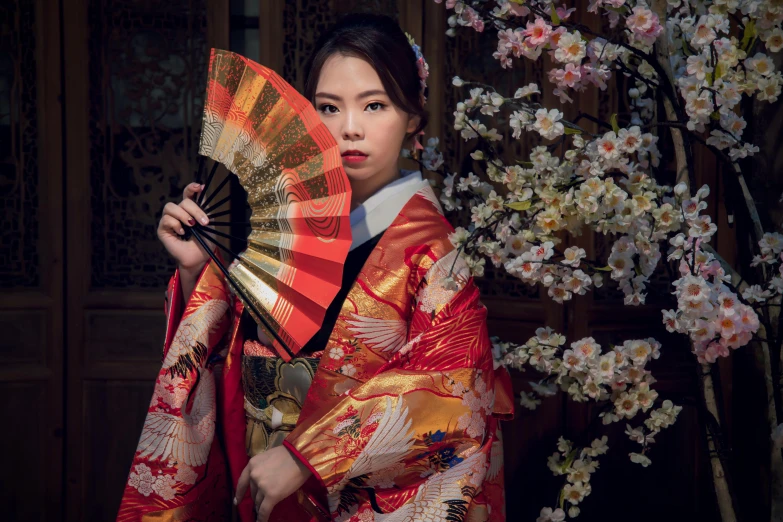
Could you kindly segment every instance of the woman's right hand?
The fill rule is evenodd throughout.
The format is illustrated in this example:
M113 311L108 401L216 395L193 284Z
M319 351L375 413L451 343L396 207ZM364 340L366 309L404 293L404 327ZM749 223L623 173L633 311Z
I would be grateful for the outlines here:
M171 256L176 260L180 269L190 271L199 271L210 258L209 252L205 251L199 242L193 238L184 241L181 236L185 234L185 225L194 226L197 222L207 226L209 220L206 214L198 205L195 198L205 187L197 183L191 183L185 187L182 200L179 204L172 202L167 203L163 209L163 214L157 229L157 236ZM214 248L214 244L207 240L206 241L210 248Z

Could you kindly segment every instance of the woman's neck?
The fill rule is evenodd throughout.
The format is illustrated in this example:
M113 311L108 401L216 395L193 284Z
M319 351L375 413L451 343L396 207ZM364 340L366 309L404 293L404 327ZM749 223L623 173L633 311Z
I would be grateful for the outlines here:
M355 209L361 205L369 198L384 187L395 180L400 178L400 171L396 164L392 169L387 172L381 173L377 173L363 180L351 180L351 187L352 191L351 200L351 210Z

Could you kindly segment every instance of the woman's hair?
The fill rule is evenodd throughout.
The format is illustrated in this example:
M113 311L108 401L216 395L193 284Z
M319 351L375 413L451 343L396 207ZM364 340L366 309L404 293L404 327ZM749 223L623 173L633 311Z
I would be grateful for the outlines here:
M336 53L365 60L374 68L391 100L397 107L411 115L420 116L420 123L414 132L406 136L406 140L417 134L426 127L428 117L420 96L420 81L415 54L405 35L395 20L385 15L355 13L344 16L331 28L321 35L307 64L307 76L305 81L304 96L314 104L317 84L324 64L329 57Z

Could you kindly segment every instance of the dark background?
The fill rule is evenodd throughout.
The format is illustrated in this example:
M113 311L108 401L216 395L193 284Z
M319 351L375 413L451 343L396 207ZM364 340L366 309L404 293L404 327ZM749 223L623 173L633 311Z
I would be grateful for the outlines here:
M396 17L421 46L431 69L428 136L437 136L454 155L448 159L454 170L470 150L452 128L452 107L465 96L448 81L453 75L481 80L509 93L533 80L550 92L542 61L503 71L491 56L496 37L463 29L454 40L445 37L446 15L443 5L421 0L265 0L182 0L150 1L96 0L7 0L0 4L0 211L0 397L0 520L101 521L114 519L160 363L164 329L163 290L174 268L154 234L164 202L181 197L181 188L193 178L209 47L230 48L275 69L301 90L305 62L319 33L341 14L353 11L383 12ZM490 269L480 283L490 314L490 334L521 343L545 323L573 339L591 335L603 344L654 335L664 343L662 358L651 365L660 395L684 406L677 424L657 437L649 469L630 463L627 453L638 449L623 436L624 424L590 429L590 439L610 434L610 452L600 460L580 521L718 520L703 419L699 416L699 374L684 339L661 333L660 305L670 296L665 276L653 282L648 306L628 309L612 285L563 306L552 304L541 291ZM725 433L725 452L741 521L763 520L769 513L769 429L765 425L764 385L757 370L757 351L746 347L716 366ZM509 520L534 521L541 507L554 505L561 482L545 467L560 434L572 439L583 436L594 411L559 397L547 400L535 413L519 408L516 419L504 427ZM763 215L778 224L780 104L759 108L748 129L763 151L749 174ZM713 243L730 262L747 256L749 235L739 212L735 228L726 227L733 190L724 186L713 159L697 150L698 179L711 184L710 211L721 228ZM615 85L606 91L583 93L573 108L605 117L621 108ZM572 242L605 259L608 243L587 233ZM536 142L532 136L504 144L509 152L520 156ZM516 391L526 389L531 372L513 375ZM582 11L579 19L597 28L602 21Z

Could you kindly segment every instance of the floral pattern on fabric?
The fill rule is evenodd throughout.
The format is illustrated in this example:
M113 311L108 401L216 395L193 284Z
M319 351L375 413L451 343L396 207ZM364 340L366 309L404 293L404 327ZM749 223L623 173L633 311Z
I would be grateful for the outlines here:
M506 369L494 368L486 324L486 310L479 300L479 292L448 239L451 227L439 211L430 187L412 197L377 244L348 294L299 411L284 412L283 422L293 427L282 443L314 473L303 488L276 506L270 520L301 521L504 520L502 450L498 419L508 418L514 406ZM248 411L262 418L267 407L286 404L287 396L276 396L262 405L256 392L243 388L243 342L239 325L243 305L231 295L223 275L212 262L204 269L187 304L182 302L178 273L172 278L166 298L167 328L161 369L118 515L120 522L141 521L148 515L161 520L231 520L231 494L248 459L246 429ZM247 495L238 506L241 522L256 520L251 499Z
M509 381L495 378L506 370L494 368L486 326L486 313L467 267L447 239L450 228L425 195L426 188L411 200L371 256L344 304L295 430L286 439L285 444L310 467L327 493L324 506L335 520L467 520L490 520L502 520L502 454L497 449L496 385L505 388ZM393 252L396 244L409 244L403 255ZM491 468L493 481L485 480Z
M209 263L202 272L187 304L181 302L178 274L173 277L168 289L165 310L168 316L162 367L157 377L150 406L144 423L118 516L121 521L139 520L148 512L163 512L193 503L202 495L207 494L216 499L225 498L226 506L217 511L210 505L206 511L216 520L230 516L228 477L218 470L225 467L222 453L216 449L217 387L215 372L222 373L226 352L223 339L230 325L229 298L215 264ZM198 516L198 509L189 511L193 516Z

